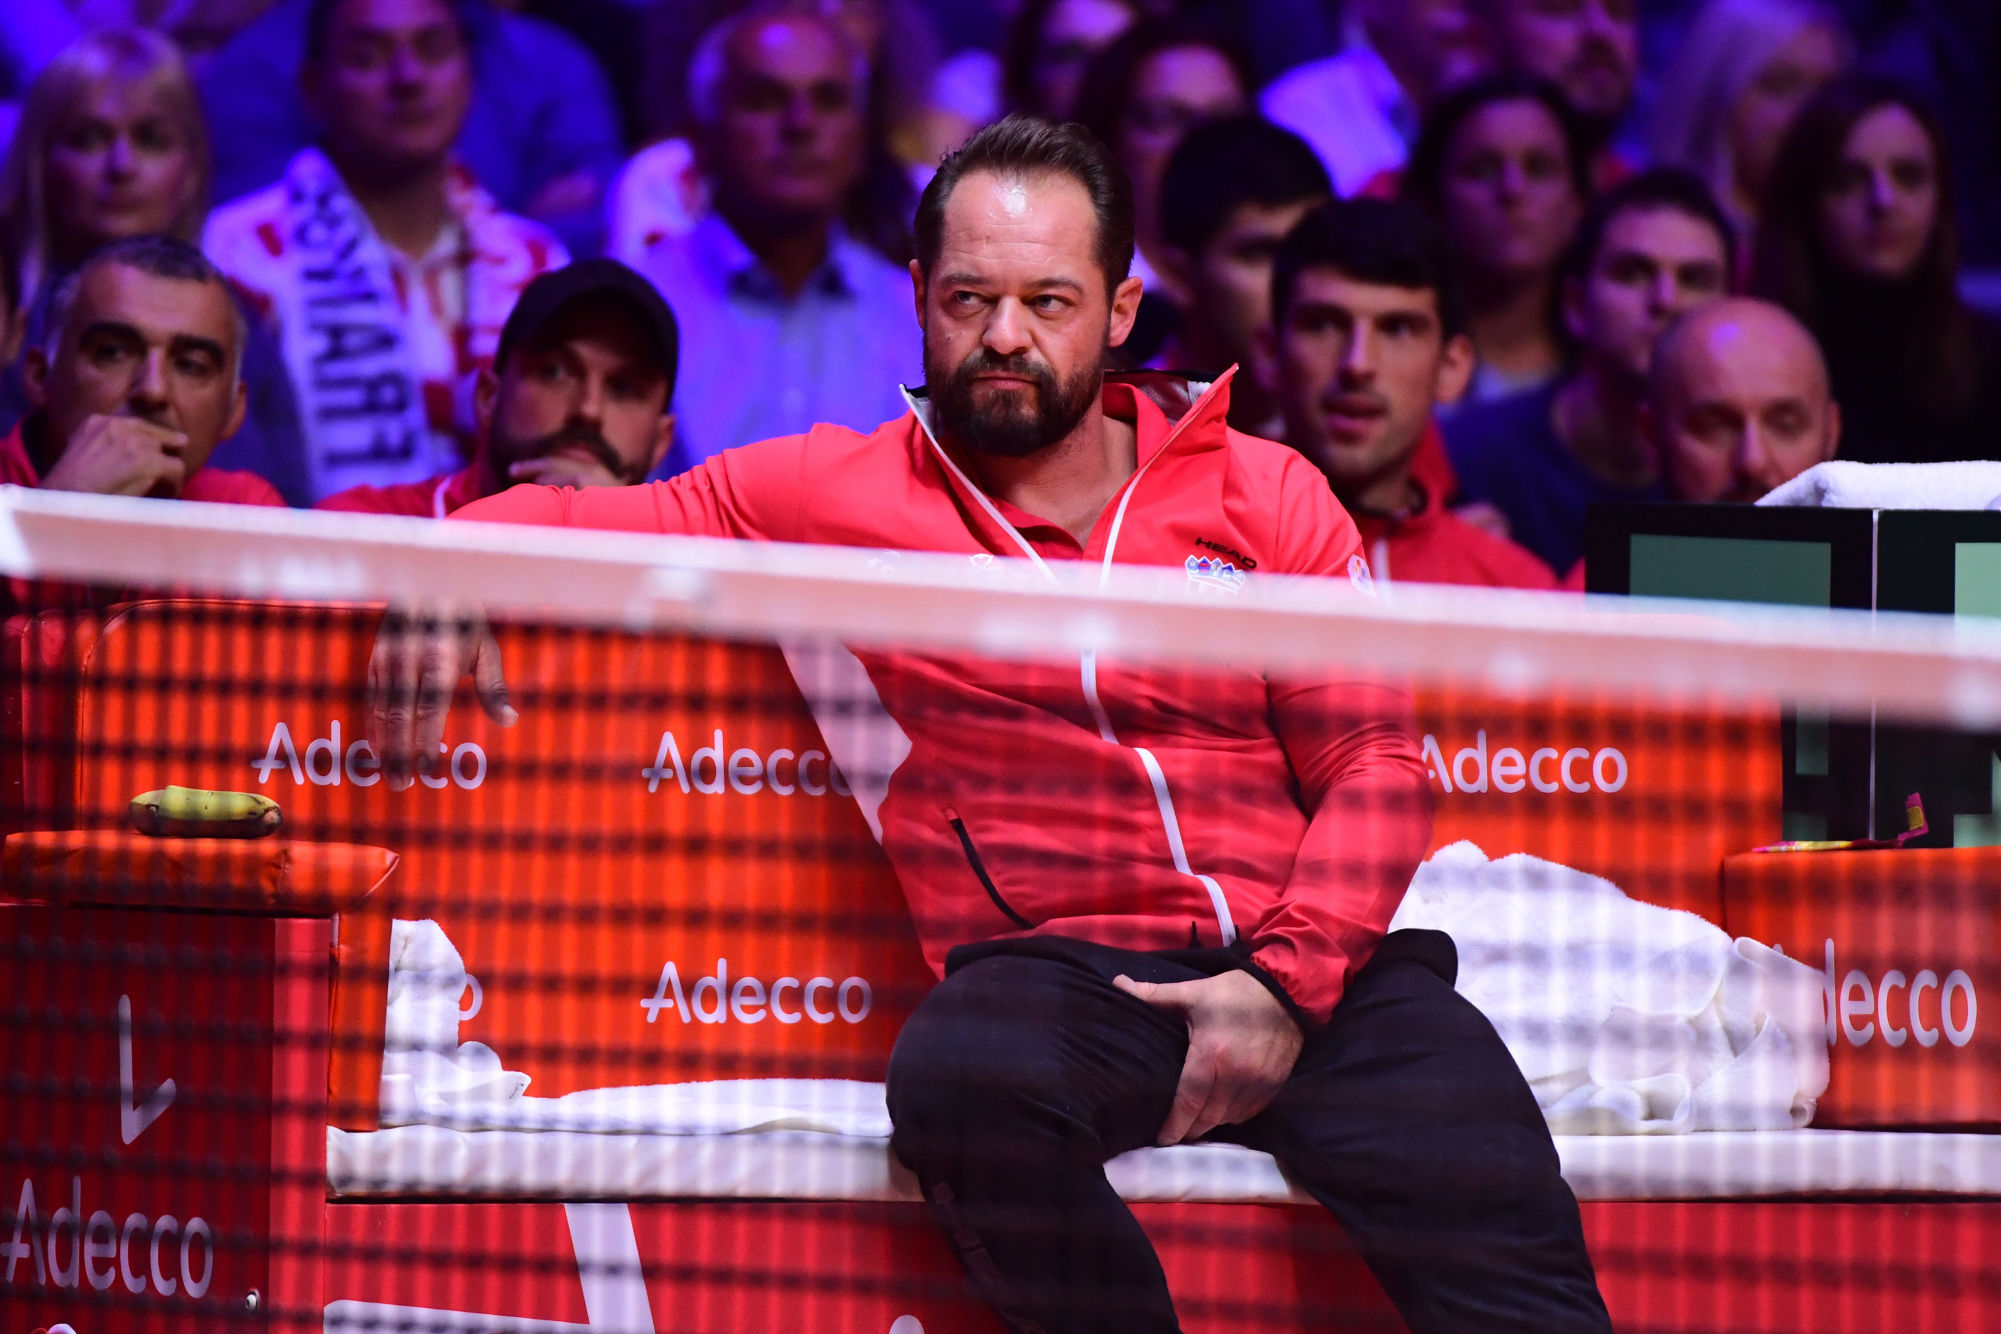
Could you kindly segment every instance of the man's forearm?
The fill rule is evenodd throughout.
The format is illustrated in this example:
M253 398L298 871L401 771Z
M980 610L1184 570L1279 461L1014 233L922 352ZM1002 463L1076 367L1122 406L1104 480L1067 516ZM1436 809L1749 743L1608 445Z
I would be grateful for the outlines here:
M1391 921L1431 840L1433 800L1419 751L1406 729L1392 721L1368 727L1366 736L1351 737L1345 765L1323 794L1303 838L1279 908L1259 929L1252 961L1280 986L1308 1024L1324 1023L1355 970L1365 964Z

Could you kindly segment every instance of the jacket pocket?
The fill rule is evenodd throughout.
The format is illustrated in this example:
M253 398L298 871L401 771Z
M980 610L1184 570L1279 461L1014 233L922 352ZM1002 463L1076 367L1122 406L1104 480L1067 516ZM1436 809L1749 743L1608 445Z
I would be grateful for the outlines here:
M970 867L987 895L1000 912L1022 929L1032 929L1034 925L1006 902L989 874L963 821L956 813L948 810L946 814L950 824L960 843Z

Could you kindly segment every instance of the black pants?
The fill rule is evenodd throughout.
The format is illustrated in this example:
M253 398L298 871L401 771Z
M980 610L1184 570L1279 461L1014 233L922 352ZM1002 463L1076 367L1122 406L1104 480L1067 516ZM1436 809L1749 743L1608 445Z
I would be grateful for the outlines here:
M1179 1329L1159 1263L1143 1231L1104 1176L1105 1161L1153 1141L1171 1106L1188 1045L1184 1021L1113 988L1113 976L1169 983L1213 975L1233 965L1231 953L1214 949L1142 954L1068 940L1027 940L954 950L946 978L919 1006L896 1041L887 1079L896 1153L918 1176L935 1214L983 1295L1016 1331L1162 1334ZM1388 936L1322 1028L1308 1036L1291 1078L1262 1114L1211 1136L1268 1151L1341 1222L1415 1334L1439 1331L1602 1331L1611 1328L1583 1239L1579 1212L1534 1098L1494 1028L1452 987L1457 955L1446 935L1408 930Z

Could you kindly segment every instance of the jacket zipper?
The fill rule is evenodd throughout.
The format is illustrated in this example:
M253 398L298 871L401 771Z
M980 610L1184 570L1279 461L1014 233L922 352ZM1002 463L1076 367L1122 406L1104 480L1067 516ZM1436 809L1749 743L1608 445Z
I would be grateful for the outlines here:
M1198 881L1208 894L1224 946L1236 942L1238 935L1228 901L1219 883L1213 877L1195 872L1186 858L1172 796L1157 760L1145 747L1127 746L1117 737L1096 687L1096 652L1085 652L1080 659L1081 689L1103 741L1129 749L1140 759L1149 779L1175 870ZM905 389L904 394L936 455L976 500L980 506L1052 583L1062 586L1040 555L939 445L925 413L917 410L917 402ZM1143 474L1170 448L1198 407L1217 386L1212 381L1184 416L1175 422L1155 454L1136 469L1120 496L1098 575L1101 590L1108 581L1125 512ZM971 863L988 894L1005 915L1029 929L1031 925L1004 902L985 871L963 825L954 813L947 812Z
M1002 913L1021 928L1026 930L1033 929L1034 924L1020 914L1004 900L986 869L968 832L962 819L952 812L947 812L950 825L956 834L970 866L989 898Z

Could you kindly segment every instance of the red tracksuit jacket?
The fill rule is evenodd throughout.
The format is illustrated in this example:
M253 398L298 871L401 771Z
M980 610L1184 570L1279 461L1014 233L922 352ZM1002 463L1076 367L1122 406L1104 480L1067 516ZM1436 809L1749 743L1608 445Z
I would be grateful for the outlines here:
M1431 798L1402 697L1381 685L1269 677L1254 669L1187 671L1129 668L1107 659L1029 663L872 651L855 655L880 706L880 731L870 752L851 760L824 730L901 880L927 960L939 971L953 945L1044 932L1136 949L1237 945L1248 968L1307 1023L1323 1022L1385 930L1428 843ZM992 557L1184 566L1193 586L1220 596L1268 572L1368 578L1357 530L1312 465L1288 449L1226 428L1228 375L1210 387L1144 372L1107 379L1105 409L1137 426L1139 466L1081 546L1063 529L983 494L928 431L928 401L913 395L912 412L865 435L833 425L728 451L663 484L584 491L520 485L457 511L464 519L946 552Z

